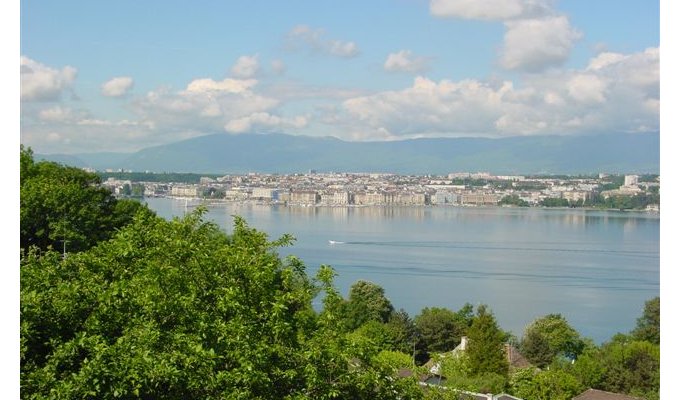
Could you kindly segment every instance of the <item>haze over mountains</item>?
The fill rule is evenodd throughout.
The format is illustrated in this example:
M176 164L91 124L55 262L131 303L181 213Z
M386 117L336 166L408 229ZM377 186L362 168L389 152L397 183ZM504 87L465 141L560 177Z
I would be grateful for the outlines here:
M41 158L79 167L90 167L98 170L113 169L160 172L229 173L259 172L264 173L302 173L312 169L321 172L386 172L402 174L443 174L460 171L484 171L497 174L590 174L598 172L619 173L660 173L660 134L618 134L579 136L533 136L496 139L474 138L438 138L380 142L350 142L331 137L316 137L281 134L246 134L238 135L214 134L149 148L132 153L97 153L68 155L58 154L37 154L35 158Z

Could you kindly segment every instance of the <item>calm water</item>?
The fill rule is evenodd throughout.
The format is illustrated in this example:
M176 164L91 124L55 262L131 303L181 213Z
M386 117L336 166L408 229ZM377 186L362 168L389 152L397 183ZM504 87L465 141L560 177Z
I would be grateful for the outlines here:
M291 232L297 239L295 246L279 250L281 255L294 254L304 261L310 274L314 274L320 264L331 264L337 272L336 285L345 296L351 284L360 279L369 280L383 287L396 309L403 308L413 317L424 307L438 306L458 310L465 302L489 304L502 328L521 336L524 327L534 319L549 313L562 313L580 333L600 343L618 332L629 332L640 315L645 301L659 294L659 216L647 213L536 209L439 207L389 208L274 207L253 205L227 204L209 207L208 218L231 232L233 215L240 215L253 227L268 233L272 239ZM168 218L185 214L185 201L150 197L147 202L159 215ZM343 243L329 244L329 240Z

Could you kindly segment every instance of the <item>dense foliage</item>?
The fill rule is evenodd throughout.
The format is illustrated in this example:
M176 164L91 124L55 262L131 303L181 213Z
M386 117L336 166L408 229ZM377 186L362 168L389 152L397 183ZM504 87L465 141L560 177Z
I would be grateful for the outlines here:
M473 315L473 308L471 304L465 304L458 312L454 312L446 308L436 307L426 307L414 319L415 325L427 353L442 352L453 350L458 345L472 323Z
M110 238L116 230L130 222L137 211L143 208L139 203L131 200L116 200L110 191L100 186L100 180L96 175L77 168L67 167L51 162L42 161L35 164L32 151L22 147L20 157L20 242L23 249L35 246L42 250L50 248L64 250L71 252L85 250L99 242Z
M281 260L273 249L291 242L288 236L272 242L237 218L232 236L225 235L213 224L204 222L199 211L181 220L168 222L147 213L138 213L132 224L122 229L114 238L91 249L64 259L52 251L41 255L31 252L21 260L21 332L22 397L27 398L106 398L129 397L154 398L364 398L375 395L389 399L416 388L412 382L386 379L392 372L371 361L380 350L372 344L340 333L332 306L318 317L311 307L312 300L324 286L330 291L332 274L328 268L321 268L318 282L308 278L300 261L294 258Z
M509 366L506 357L503 345L506 340L506 335L498 326L494 316L484 305L478 307L476 316L474 318L472 324L468 330L468 337L469 343L466 352L470 370L473 375L479 375L489 373L497 374L503 376L507 375Z
M522 353L535 365L542 368L548 365L558 356L564 357L573 360L581 353L585 344L578 333L568 323L564 317L559 314L550 314L532 322L526 329L521 343Z
M524 207L528 207L529 203L526 201L521 199L518 195L514 194L512 195L507 195L505 196L500 200L499 205L512 205Z

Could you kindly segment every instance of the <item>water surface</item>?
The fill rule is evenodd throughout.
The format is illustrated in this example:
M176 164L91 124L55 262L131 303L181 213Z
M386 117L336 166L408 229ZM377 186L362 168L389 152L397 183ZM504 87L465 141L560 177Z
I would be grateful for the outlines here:
M571 209L447 207L294 207L230 204L210 205L207 218L216 222L228 232L232 229L233 215L240 215L253 227L266 232L274 239L288 232L297 238L295 245L279 250L282 256L294 254L304 261L310 274L314 274L320 264L330 264L337 271L336 286L345 296L351 284L360 279L369 280L382 286L396 309L403 308L413 317L424 307L438 306L457 310L466 303L489 304L502 328L521 336L525 326L536 318L551 313L561 313L582 334L600 343L618 332L627 332L633 328L646 300L659 295L659 214ZM146 203L164 218L183 215L186 209L184 200L149 198Z

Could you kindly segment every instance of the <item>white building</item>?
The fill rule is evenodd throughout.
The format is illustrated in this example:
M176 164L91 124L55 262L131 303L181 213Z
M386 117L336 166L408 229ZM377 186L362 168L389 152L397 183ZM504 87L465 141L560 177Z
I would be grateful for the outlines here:
M269 188L257 187L252 189L251 198L259 200L278 200L278 189Z
M636 186L638 183L638 175L625 175L624 182L624 186Z

